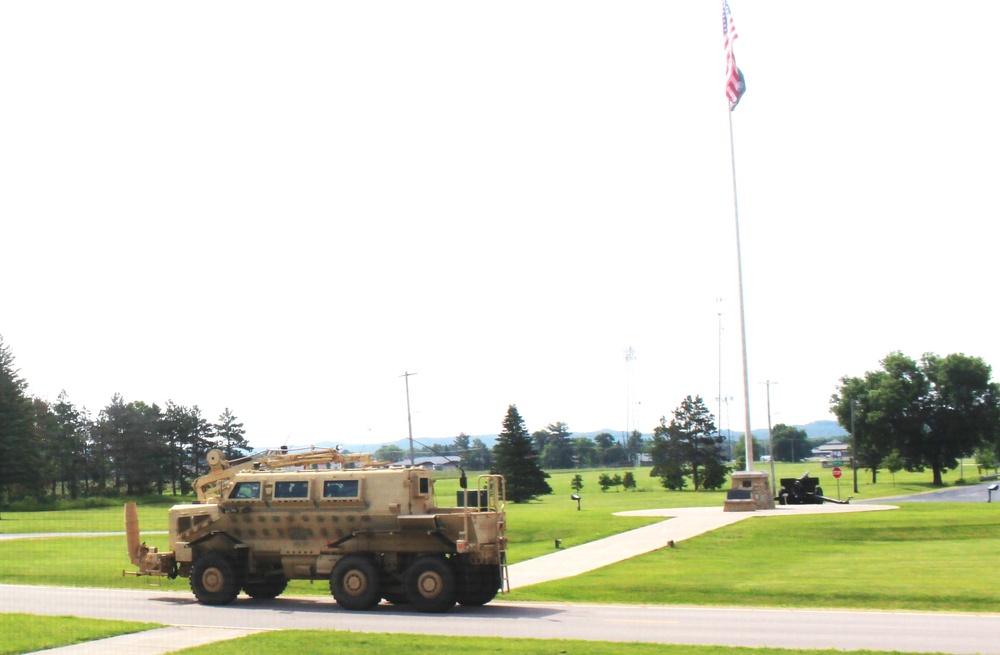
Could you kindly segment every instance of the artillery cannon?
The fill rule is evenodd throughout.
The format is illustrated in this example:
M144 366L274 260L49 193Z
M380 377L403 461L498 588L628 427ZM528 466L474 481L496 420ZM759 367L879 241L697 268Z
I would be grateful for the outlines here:
M850 497L843 501L824 496L818 478L809 476L809 470L798 478L780 478L781 488L775 501L782 505L822 504L828 502L839 504L846 504L850 503Z

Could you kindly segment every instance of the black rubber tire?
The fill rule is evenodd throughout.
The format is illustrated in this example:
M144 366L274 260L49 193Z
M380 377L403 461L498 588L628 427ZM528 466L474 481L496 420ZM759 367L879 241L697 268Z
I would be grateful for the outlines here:
M190 584L192 591L199 602L206 605L225 605L231 603L238 595L241 586L236 573L237 569L231 559L220 553L211 552L203 555L196 560L192 566L190 576Z
M500 584L500 573L499 566L473 566L468 568L467 591L458 594L457 602L464 606L482 606L494 599L499 590Z
M268 600L276 598L282 594L287 586L289 580L282 575L268 577L260 581L250 582L244 583L243 588L244 592L249 596L257 600Z
M455 605L457 597L456 573L450 561L440 556L424 556L417 559L410 567L407 572L405 587L408 599L413 606L420 611L430 613L438 613L446 611Z
M348 610L368 610L378 605L382 596L382 585L378 569L370 558L360 555L349 555L338 561L331 572L330 581L331 592L338 605Z
M383 592L383 596L384 600L393 605L405 605L409 603L409 599L404 592L394 591L392 592Z

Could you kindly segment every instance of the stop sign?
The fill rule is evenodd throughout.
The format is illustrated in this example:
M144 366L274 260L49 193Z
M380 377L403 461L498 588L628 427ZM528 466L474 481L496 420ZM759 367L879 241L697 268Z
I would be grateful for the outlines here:
M835 479L839 479L842 475L842 469L839 467L834 467L832 470L832 474Z

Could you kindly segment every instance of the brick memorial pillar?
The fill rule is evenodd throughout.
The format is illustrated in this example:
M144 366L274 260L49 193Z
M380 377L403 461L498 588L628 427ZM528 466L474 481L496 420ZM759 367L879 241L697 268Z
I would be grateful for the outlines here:
M728 493L724 506L724 511L751 511L775 508L773 495L769 483L769 475L763 471L737 471L732 473L732 486Z

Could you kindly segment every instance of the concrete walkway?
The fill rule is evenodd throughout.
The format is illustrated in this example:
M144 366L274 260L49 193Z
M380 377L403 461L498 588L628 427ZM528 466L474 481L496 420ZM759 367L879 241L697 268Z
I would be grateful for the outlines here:
M35 652L51 655L161 655L186 648L203 645L218 641L233 639L261 631L246 629L214 627L169 626L162 628Z
M665 521L518 563L508 566L510 585L512 589L577 575L669 546L671 540L676 543L749 518L784 517L808 514L827 514L897 509L895 506L870 504L860 505L823 504L819 505L780 506L773 510L760 510L753 512L724 512L721 506L710 507L640 510L617 513L618 516L649 516L670 518Z

